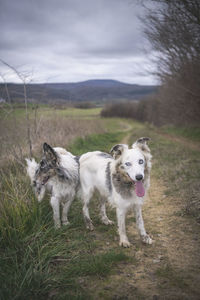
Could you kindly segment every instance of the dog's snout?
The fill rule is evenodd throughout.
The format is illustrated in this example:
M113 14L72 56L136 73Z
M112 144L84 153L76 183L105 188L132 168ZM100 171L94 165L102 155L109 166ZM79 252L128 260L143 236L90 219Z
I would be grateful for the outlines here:
M137 176L136 174L136 179L137 181L141 181L143 179L143 175L139 174Z

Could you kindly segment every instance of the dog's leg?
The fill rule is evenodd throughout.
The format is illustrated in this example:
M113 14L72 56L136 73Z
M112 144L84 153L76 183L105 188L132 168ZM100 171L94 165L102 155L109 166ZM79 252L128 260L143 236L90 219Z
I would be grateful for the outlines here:
M67 200L66 198L66 202L61 205L63 205L62 216L62 223L63 225L67 225L69 224L68 217L68 213L71 205L74 199L74 195L72 196L70 196Z
M124 209L121 209L117 208L116 210L117 216L118 230L120 238L120 240L119 245L125 247L130 247L130 243L129 243L126 233L125 222L126 212L128 212Z
M109 219L107 216L106 212L105 199L101 199L100 210L100 216L103 224L107 225L111 225L115 223L114 222L110 220Z
M57 198L53 196L52 195L51 200L50 202L53 210L53 216L55 228L60 228L61 224L60 219L60 209L59 205L60 203L59 198Z
M94 230L94 227L91 219L90 218L89 211L89 207L88 209L90 199L93 193L93 191L91 190L89 191L87 192L89 193L83 193L82 198L84 203L83 208L83 214L86 225L86 228L90 230Z
M41 202L43 200L45 193L46 190L45 186L42 186L39 193L38 194L35 188L35 192L38 199L38 202Z
M145 229L144 227L144 223L142 215L141 205L136 205L134 206L136 221L136 225L138 229L138 231L141 237L143 242L147 244L152 244L152 240L148 234L147 234Z

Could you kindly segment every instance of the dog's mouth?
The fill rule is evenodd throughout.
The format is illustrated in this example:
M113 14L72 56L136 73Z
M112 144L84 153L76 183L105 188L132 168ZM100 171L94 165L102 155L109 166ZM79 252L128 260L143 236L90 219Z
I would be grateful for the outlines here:
M141 181L135 181L135 191L137 196L139 197L143 197L145 194L145 190L143 184L143 182Z
M45 177L42 181L42 185L45 185L49 179L51 177L49 176Z
M138 197L144 197L145 193L145 189L144 188L142 179L141 181L136 181L132 179L129 175L128 173L128 175L129 177L134 184L134 188L135 192Z

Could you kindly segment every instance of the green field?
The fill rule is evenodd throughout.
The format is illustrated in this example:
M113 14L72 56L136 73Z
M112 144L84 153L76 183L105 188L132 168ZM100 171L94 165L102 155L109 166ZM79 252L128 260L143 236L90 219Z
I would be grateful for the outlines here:
M37 109L37 112L39 116L43 115L52 117L51 116L55 113L61 116L73 118L85 118L98 117L100 113L101 109L101 108L80 109L71 107L67 107L63 109L49 107L49 106L40 104ZM13 107L7 106L6 106L4 110L0 108L0 117L5 118L10 117L8 118L12 117L12 114L18 118L23 118L25 112L23 107L19 107L11 106ZM28 105L28 110L30 117L34 117L35 111L35 107L37 106L32 105Z
M155 243L151 246L146 246L141 243L135 228L135 221L132 215L127 218L128 235L132 244L130 249L119 248L115 214L114 209L108 208L108 217L115 221L115 226L106 226L101 224L98 209L98 196L96 195L91 204L91 215L95 228L94 233L86 230L82 215L82 205L78 197L73 203L69 215L70 225L55 231L53 224L52 211L47 194L42 204L37 202L23 167L16 162L7 164L1 168L0 239L0 299L129 299L153 299L154 294L161 299L198 299L199 293L198 278L199 240L197 223L200 217L199 202L200 152L192 147L194 138L184 136L183 144L178 130L172 132L181 140L175 141L153 127L130 120L116 119L100 119L99 115L100 109L91 109L87 110L70 108L66 110L57 110L56 114L69 119L83 119L87 122L99 119L103 128L103 132L90 134L84 137L76 136L68 146L69 150L78 155L88 151L98 150L107 151L114 145L121 142L126 136L131 145L138 137L148 136L152 139L150 146L153 156L152 185L152 200L144 208L144 217L147 229L153 236ZM181 248L171 253L169 249L179 242L183 230L184 242ZM51 116L53 112L45 107L40 113ZM152 262L159 254L161 258L159 263ZM163 219L163 224L157 221L157 217ZM187 266L191 256L192 262ZM23 112L17 115L23 117ZM167 239L162 241L162 235ZM163 245L168 240L168 246ZM185 140L189 142L186 147ZM195 148L200 145L195 143Z

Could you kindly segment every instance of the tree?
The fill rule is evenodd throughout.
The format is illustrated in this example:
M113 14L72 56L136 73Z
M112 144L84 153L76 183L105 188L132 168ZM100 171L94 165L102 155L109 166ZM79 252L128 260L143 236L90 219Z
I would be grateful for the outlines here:
M186 117L176 119L180 123L188 122L197 123L200 121L200 4L199 0L151 0L155 4L156 2L156 9L148 8L145 20L145 34L151 43L152 47L156 54L157 70L157 74L160 78L163 85L166 96L162 95L163 99L164 97L166 114L170 115L174 118L177 114L184 113Z
M28 82L30 82L32 77L31 76L30 72L26 73L27 72L21 72L17 70L18 69L14 67L1 59L0 58L0 63L1 63L13 72L14 72L23 85L23 95L25 108L26 124L25 123L26 127L27 134L26 139L27 137L27 143L29 147L29 155L31 158L33 154L32 151L32 145L31 132L31 128L28 109L27 89L27 87L26 86ZM13 108L11 99L7 83L4 75L2 74L0 74L1 77L4 82L7 98L10 105L11 111L13 111ZM14 158L18 160L19 162L18 156L15 151L14 156ZM13 118L16 125L16 119L14 114L14 118ZM21 148L19 145L20 153L22 153L22 152ZM21 155L21 161L22 159L22 154Z

